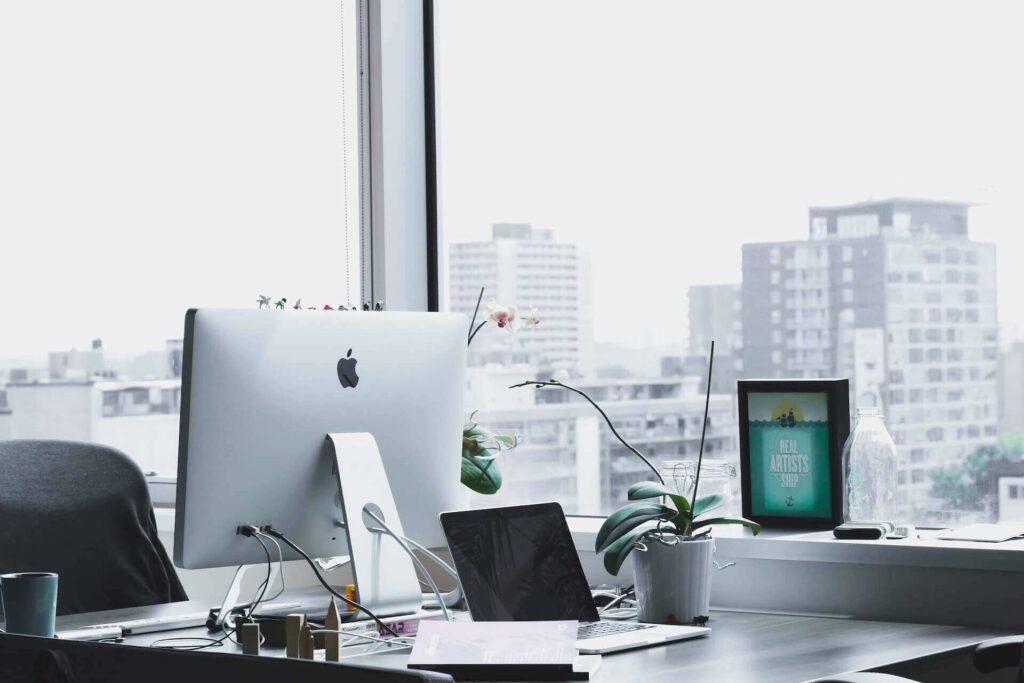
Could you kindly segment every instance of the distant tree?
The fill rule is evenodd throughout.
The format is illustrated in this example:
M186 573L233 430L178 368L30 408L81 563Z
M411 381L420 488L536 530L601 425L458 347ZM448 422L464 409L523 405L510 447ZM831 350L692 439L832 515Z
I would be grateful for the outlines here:
M961 464L934 470L929 473L932 481L931 495L943 501L952 510L986 510L992 493L992 469L994 465L1015 461L1010 455L997 446L982 446L967 456Z
M1003 449L1006 454L1010 456L1024 456L1024 432L1008 432L1003 434Z

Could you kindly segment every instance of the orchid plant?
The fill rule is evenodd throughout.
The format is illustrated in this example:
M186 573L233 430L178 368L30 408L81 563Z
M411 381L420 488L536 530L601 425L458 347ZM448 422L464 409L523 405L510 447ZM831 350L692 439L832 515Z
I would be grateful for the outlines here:
M617 575L622 565L633 550L655 542L669 545L692 540L708 535L715 524L739 524L751 529L755 535L760 531L760 524L741 517L709 515L725 503L720 493L698 497L710 389L708 391L695 480L692 495L669 488L659 471L647 457L622 437L605 411L586 392L553 379L548 380L528 380L510 388L532 387L536 388L555 387L575 393L591 404L599 413L615 438L650 469L658 481L641 481L628 489L627 496L629 502L608 516L598 533L595 542L596 553L604 552L603 564L610 574ZM715 344L712 342L708 381L710 387Z
M487 495L495 494L502 486L501 472L496 459L501 452L516 448L521 441L518 435L503 435L483 427L474 421L475 411L464 425L462 444L461 482L475 492ZM486 315L481 322L477 322L485 288L481 288L467 335L467 345L471 344L478 333L489 322L511 333L538 325L540 321L535 308L531 308L527 315L521 316L517 307L501 305L493 299L488 302Z

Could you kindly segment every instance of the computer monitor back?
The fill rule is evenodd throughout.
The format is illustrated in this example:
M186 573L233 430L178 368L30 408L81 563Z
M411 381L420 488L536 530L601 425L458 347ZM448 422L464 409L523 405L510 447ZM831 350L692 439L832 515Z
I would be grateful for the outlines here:
M235 533L240 524L271 524L316 558L347 554L341 501L325 437L333 432L369 432L376 438L406 536L431 547L444 544L437 513L458 507L466 496L460 484L461 434L468 320L460 314L329 311L194 309L186 313L174 557L180 568L199 568L264 562L266 557L256 542Z

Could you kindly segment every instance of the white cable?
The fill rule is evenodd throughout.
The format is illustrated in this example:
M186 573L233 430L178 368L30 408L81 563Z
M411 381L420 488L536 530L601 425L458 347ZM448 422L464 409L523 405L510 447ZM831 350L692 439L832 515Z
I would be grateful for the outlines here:
M279 572L281 587L280 591L272 598L269 600L273 600L283 594L286 589L285 568L283 558L283 551L281 545L275 538L257 530L257 534L262 537L270 540L276 546L278 553L278 558Z
M341 636L346 636L350 637L339 646L343 648L357 638L362 638L380 643L391 644L396 644L404 646L409 646L415 639L411 637L397 637L389 639L383 638L365 633L350 632L334 629L314 629L309 632L312 634L337 634Z
M441 602L449 607L453 607L461 600L462 594L462 586L456 571L442 559L429 549L410 538L403 536L403 540L410 544L431 558L436 564L440 568L456 580L455 588L447 593L442 594Z
M404 540L388 527L386 523L371 510L364 511L383 528L379 530L370 529L370 531L384 532L393 538L406 552L421 572L430 585L439 603L446 621L451 621L451 616L433 577L426 570L422 563Z
M612 600L599 609L599 613L603 613L629 597L629 593L623 593L617 596L614 596Z
M446 621L451 621L451 616L443 598L433 578L416 555L403 540L403 539L396 534L375 514L371 511L367 511L367 514L383 527L383 531L392 537L407 553L429 584L440 605Z
M402 539L428 556L441 568L453 578L458 580L458 575L454 569L438 556L427 548L412 539L403 536Z

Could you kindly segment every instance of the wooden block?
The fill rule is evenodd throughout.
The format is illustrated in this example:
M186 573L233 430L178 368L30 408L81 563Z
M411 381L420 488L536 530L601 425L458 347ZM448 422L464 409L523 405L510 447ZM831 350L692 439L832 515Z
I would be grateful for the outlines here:
M308 623L304 623L300 629L299 640L299 658L312 660L314 657L314 638Z
M299 657L300 647L300 632L305 623L305 614L290 614L286 616L286 656L293 658Z
M255 623L245 623L240 626L240 638L242 645L243 654L256 656L260 655L260 643L261 637L259 624Z
M337 633L324 633L325 655L325 661L332 661L336 662L340 661L340 635ZM332 597L328 608L325 623L325 628L329 630L339 630L341 624L340 617L336 603Z

